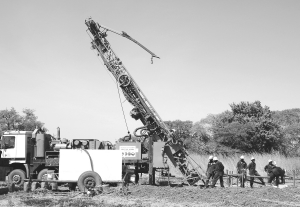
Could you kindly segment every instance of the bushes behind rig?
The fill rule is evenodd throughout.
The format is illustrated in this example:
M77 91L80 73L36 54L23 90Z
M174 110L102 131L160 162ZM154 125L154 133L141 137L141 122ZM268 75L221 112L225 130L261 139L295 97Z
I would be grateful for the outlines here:
M246 102L234 103L230 104L230 110L214 115L210 114L205 118L197 122L175 120L177 121L169 121L165 122L170 128L175 129L179 137L184 140L186 148L190 151L203 154L209 154L216 153L228 155L238 153L267 153L278 152L286 156L300 156L300 109L292 109L280 111L271 111L268 106L262 106L260 101L256 101L252 103Z

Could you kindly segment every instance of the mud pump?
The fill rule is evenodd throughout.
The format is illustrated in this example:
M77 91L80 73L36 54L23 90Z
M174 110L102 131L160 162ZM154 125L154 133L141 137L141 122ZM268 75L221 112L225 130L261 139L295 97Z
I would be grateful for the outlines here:
M164 150L162 154L166 154L172 163L183 175L186 182L191 186L203 178L199 171L200 167L189 155L183 144L166 125L140 88L130 74L119 57L116 55L106 37L109 32L115 33L132 41L151 54L151 59L153 62L153 58L160 58L152 52L130 36L125 32L118 32L101 25L90 18L85 20L86 27L88 27L87 32L91 39L91 49L95 50L98 56L100 56L109 72L113 75L119 87L122 91L127 101L134 107L130 112L131 117L142 122L143 126L138 128L134 132L135 138L137 138L135 142L140 142L142 147L142 154L148 154L149 146L147 148L147 140L151 138L154 142L154 144L158 141L163 143ZM120 145L129 141L134 142L131 136L125 136L125 138L120 141ZM138 165L135 172L139 172Z

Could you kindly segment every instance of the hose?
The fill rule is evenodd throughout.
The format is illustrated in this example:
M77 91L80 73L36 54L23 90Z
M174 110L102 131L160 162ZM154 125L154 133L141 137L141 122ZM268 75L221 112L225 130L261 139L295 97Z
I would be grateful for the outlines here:
M146 135L138 135L137 132L139 130L147 130L147 127L143 126L142 127L136 128L133 133L134 135L134 136L138 137L142 137Z
M80 149L82 150L87 153L87 154L89 157L92 171L94 172L94 168L92 159L88 151L84 149Z

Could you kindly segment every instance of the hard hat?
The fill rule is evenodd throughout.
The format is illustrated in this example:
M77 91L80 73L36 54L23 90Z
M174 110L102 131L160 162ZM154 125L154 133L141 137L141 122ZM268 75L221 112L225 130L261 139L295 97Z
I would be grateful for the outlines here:
M272 162L272 160L270 158L268 162Z
M241 156L240 159L244 159L244 156Z
M219 159L217 157L213 157L213 160L216 161Z
M251 160L255 160L255 158L253 157L251 157Z
M213 156L209 156L209 160L212 160L213 158Z

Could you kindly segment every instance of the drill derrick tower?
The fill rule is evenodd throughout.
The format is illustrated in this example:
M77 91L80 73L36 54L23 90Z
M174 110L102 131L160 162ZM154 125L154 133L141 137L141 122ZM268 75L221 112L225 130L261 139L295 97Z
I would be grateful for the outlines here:
M136 129L134 133L137 137L147 137L151 136L164 142L169 146L170 151L166 153L173 165L178 168L183 175L188 184L192 185L199 181L202 177L199 171L200 166L196 164L192 158L189 155L187 151L184 147L181 141L178 140L172 131L168 129L168 128L135 81L127 70L118 56L116 55L107 39L107 32L111 32L127 38L137 44L149 53L151 54L151 59L153 62L153 58L159 58L155 54L124 32L117 32L102 25L89 18L84 22L88 28L87 31L92 40L91 44L92 48L96 50L98 54L102 59L107 69L114 77L122 91L127 101L134 106L130 113L131 117L142 122L143 126Z

